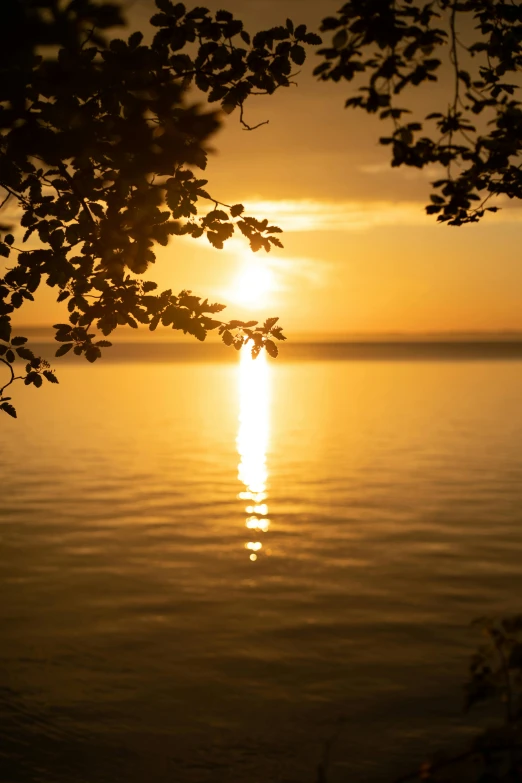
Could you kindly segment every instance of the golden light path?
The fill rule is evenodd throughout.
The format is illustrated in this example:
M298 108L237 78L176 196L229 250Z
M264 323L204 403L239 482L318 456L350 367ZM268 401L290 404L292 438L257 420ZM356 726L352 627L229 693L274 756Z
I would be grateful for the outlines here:
M238 498L248 502L245 507L246 517L246 527L253 533L252 538L246 545L251 561L257 560L258 554L263 547L259 534L267 531L269 526L267 499L267 483L268 475L267 462L270 422L270 370L264 350L254 361L247 345L241 352L239 371L239 425L236 443L240 459L238 467L238 478L244 485L245 489L239 493Z

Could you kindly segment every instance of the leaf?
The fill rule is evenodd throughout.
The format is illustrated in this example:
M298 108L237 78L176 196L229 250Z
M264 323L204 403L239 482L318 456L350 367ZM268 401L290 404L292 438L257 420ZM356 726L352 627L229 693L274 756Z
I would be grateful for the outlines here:
M234 340L234 338L232 334L227 330L223 332L222 339L225 344L225 345L229 346L233 344Z
M341 29L333 36L332 44L335 49L342 49L346 44L348 40L348 34L345 29Z
M110 43L110 47L111 51L120 54L125 54L127 51L127 44L123 40L119 39L113 39Z
M97 359L101 357L101 350L95 346L89 346L85 352L85 356L88 361L92 364Z
M155 3L158 8L166 14L170 14L174 12L174 7L171 0L155 0Z
M8 349L5 355L6 360L10 363L13 363L15 360L15 353L10 349Z
M7 234L4 239L4 242L9 245L12 245L14 242L14 236L11 234Z
M128 44L131 49L137 48L141 43L143 39L143 34L137 31L131 34L128 40Z
M279 319L279 317L271 317L273 318L269 318L264 322L264 326L265 330L270 330L276 324Z
M10 321L8 317L0 317L0 339L6 342L10 342L11 330L11 325Z
M279 350L277 346L274 342L270 340L266 340L265 345L267 352L271 357L275 358L278 356Z
M14 346L20 346L26 343L27 342L27 338L19 336L12 338L11 343Z
M40 377L37 372L33 371L29 371L28 375L26 376L24 380L24 384L27 386L32 384L35 383L35 379Z
M245 207L241 204L234 204L230 209L230 214L232 217L236 217L240 215L244 211Z
M52 371L48 370L44 370L43 373L44 376L50 383L57 384L60 382L58 380Z
M303 65L306 58L306 54L305 50L301 45L296 44L291 48L290 52L291 60L298 65Z
M228 215L222 210L215 209L211 211L206 215L206 220L210 220L212 221L217 220L224 221L228 221Z
M5 402L0 405L0 410L2 410L10 416L14 418L18 418L17 417L16 409L10 404L11 403Z
M58 349L55 354L56 357L60 357L64 355L69 352L72 348L73 347L73 343L67 343L62 345L58 348Z
M31 361L36 358L35 357L34 353L29 349L25 347L21 347L17 348L16 352L20 358L24 359L27 361Z

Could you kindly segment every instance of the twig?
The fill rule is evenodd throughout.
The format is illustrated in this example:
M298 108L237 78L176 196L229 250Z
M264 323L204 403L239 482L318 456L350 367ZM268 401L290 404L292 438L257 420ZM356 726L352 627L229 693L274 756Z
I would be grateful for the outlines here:
M11 192L8 192L6 197L4 199L0 205L0 208L1 210L8 201L11 198L12 194Z
M88 42L92 39L96 29L96 26L93 26L87 35L85 39L81 45L80 49L83 49Z
M454 122L456 119L458 106L460 98L460 87L459 66L457 48L456 18L457 10L457 2L454 0L451 11L450 20L451 41L450 60L454 68L455 79L453 104L452 108L453 118ZM451 147L453 138L453 129L450 124L448 146ZM451 160L448 166L448 177L451 178Z
M12 365L7 361L0 356L0 362L4 364L9 368L11 375L10 379L4 386L0 388L0 400L4 399L3 398L3 393L5 389L9 386L16 380L20 380L24 376L15 376L15 374Z
M249 126L244 119L244 111L243 102L240 105L240 122L244 130L252 131L264 125L269 124L269 120L264 121L254 126Z
M11 195L23 203L27 206L29 206L29 203L23 196L12 189L9 186L2 182L0 185L3 188Z

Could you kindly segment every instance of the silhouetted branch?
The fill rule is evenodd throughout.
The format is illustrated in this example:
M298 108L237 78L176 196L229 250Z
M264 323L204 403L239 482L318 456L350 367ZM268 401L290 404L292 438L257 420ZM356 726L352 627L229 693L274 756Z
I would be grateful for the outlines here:
M3 394L6 388L8 388L15 380L19 380L23 379L23 376L15 376L13 368L11 364L1 357L0 358L0 362L8 367L11 376L9 381L0 388L0 400L4 400Z
M13 195L11 192L7 192L7 194L3 201L2 201L0 205L0 209L2 209L11 197Z
M240 122L244 130L253 131L264 125L269 124L269 120L264 121L259 123L254 126L249 126L244 119L244 108L242 102L240 105Z

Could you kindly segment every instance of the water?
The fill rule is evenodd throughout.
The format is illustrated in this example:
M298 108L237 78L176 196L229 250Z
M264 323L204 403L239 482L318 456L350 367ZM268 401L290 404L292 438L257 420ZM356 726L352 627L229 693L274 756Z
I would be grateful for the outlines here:
M438 747L459 747L471 735L479 718L462 715L461 685L478 635L468 624L477 615L515 612L522 609L522 362L516 359L402 358L391 352L388 357L326 360L235 362L138 360L62 365L59 386L18 390L19 421L2 418L0 530L0 766L2 783L215 783L304 783L313 780L326 743L335 733L328 781L390 781Z

